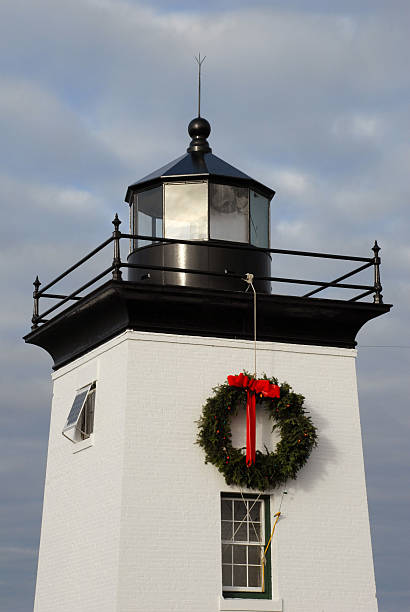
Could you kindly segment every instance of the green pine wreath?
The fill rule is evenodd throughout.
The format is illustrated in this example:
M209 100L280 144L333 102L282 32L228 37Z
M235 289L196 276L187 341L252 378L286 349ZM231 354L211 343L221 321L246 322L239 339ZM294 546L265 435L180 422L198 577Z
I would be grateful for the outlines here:
M275 488L290 479L295 479L298 471L305 465L313 448L317 445L317 431L303 407L304 396L294 393L287 383L280 384L280 398L257 398L256 410L265 409L273 423L272 431L276 429L280 431L281 437L274 452L269 452L265 446L265 452L256 451L255 463L248 467L243 449L233 447L230 419L246 406L247 389L231 386L227 382L214 388L214 394L205 401L201 417L198 422L198 434L197 443L205 450L205 463L212 463L224 476L227 484L262 491ZM263 375L262 379L278 386L277 380Z

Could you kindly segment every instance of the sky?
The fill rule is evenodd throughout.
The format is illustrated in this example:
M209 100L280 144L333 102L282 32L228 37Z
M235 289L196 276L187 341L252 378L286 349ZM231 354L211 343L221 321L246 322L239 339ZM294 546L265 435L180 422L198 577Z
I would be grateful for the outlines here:
M157 1L148 2L105 0L2 0L0 8L0 139L1 273L2 299L0 305L1 360L0 461L0 609L9 612L32 610L39 539L51 398L51 358L39 348L23 344L22 337L30 328L33 281L37 273L44 284L111 234L114 212L127 221L126 186L185 152L189 140L186 127L196 112L196 66L193 58L199 51L208 58L203 66L202 111L212 125L210 141L214 153L277 191L272 206L272 247L368 256L376 238L381 247L384 302L395 304L391 313L368 323L358 334L358 378L365 462L379 612L408 612L410 608L409 559L410 555L409 418L410 308L409 183L410 5L407 1L347 0ZM288 268L279 260L273 267L279 276Z

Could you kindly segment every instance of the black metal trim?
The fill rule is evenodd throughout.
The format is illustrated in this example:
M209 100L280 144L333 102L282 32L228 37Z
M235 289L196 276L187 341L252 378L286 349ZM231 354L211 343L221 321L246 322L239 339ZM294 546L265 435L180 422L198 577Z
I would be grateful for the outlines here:
M349 300L350 302L354 302L359 300L373 293L374 293L374 288L371 289L360 294L354 297Z
M337 260L358 261L374 263L374 257L364 257L350 256L334 254L314 252L268 248L263 248L252 245L246 243L217 241L222 246L226 248L254 249L263 252L309 257L328 258ZM165 242L187 244L197 244L202 241L196 240L173 239L169 238L154 238L151 236L126 234L122 233L121 238L136 238L148 240L153 240L159 242ZM206 243L206 241L201 242Z
M354 270L335 279L331 282L330 283L326 283L326 287L319 288L315 290L313 290L304 295L303 297L309 297L319 292L328 286L328 287L332 286L336 286L332 283L337 283L340 281L350 277L366 269L372 265L372 261L359 267ZM374 288L370 288L371 292Z
M70 300L76 299L77 294L86 289L105 276L115 268L112 264L111 266L95 277L83 285L78 289L62 299L59 303L54 305L39 316L42 318L53 312L59 308L65 303Z
M197 269L162 266L143 264L123 263L122 266L123 267L134 269L144 269L155 270L165 272L173 272L191 274L195 274L207 276L224 277L228 277L240 279L243 278L243 275L231 273L226 269L225 273L211 272Z
M114 240L113 235L106 240L81 259L75 264L68 268L68 269L58 276L52 281L43 287L43 289L39 293L40 295L48 289L50 288L84 263L104 248Z
M40 346L51 354L56 369L77 358L128 329L140 331L197 336L253 340L253 297L250 293L215 290L204 291L188 287L149 285L143 282L116 281L110 280L79 301L69 307L45 324L31 331L25 338L26 342ZM285 343L354 348L356 334L367 321L389 311L390 305L311 298L259 294L257 298L258 318L258 340Z
M44 323L44 317L56 311L69 301L82 299L78 294L91 286L111 272L113 280L120 281L122 277L121 268L155 270L164 272L181 273L213 277L219 277L241 278L248 270L240 270L242 263L238 266L240 273L231 274L226 270L224 274L219 271L195 268L188 268L150 264L150 262L136 263L132 262L126 263L121 261L120 248L120 242L121 238L132 240L145 240L154 243L165 244L200 245L205 247L227 249L233 251L238 250L242 252L259 253L266 255L277 254L328 259L365 262L363 265L331 281L325 281L267 276L262 276L260 271L255 276L255 282L264 283L283 283L295 285L307 285L317 287L312 291L307 292L303 297L308 298L327 288L334 288L362 290L365 291L347 301L355 302L373 293L373 302L378 305L383 303L381 288L379 247L376 240L373 247L374 257L362 257L323 253L269 248L269 249L260 248L248 243L237 243L228 241L206 240L190 240L176 239L135 234L121 233L119 227L121 222L116 214L113 221L114 230L111 236L40 290L41 284L37 276L34 282L34 290L33 294L34 304L32 321L34 330L39 324ZM45 292L50 288L93 257L111 242L114 243L113 264L69 295ZM370 266L374 266L374 285L356 284L339 282L364 270ZM60 301L42 313L39 312L39 302L41 297L59 299ZM250 191L248 187L248 202L249 210L248 220L250 223ZM263 291L270 292L270 285L265 285ZM236 289L236 286L227 285L226 289ZM163 193L163 213L165 205L165 199ZM208 217L208 232L210 232L210 221ZM145 274L145 278L150 278L150 274ZM250 226L248 228L250 240ZM142 250L137 248L134 252ZM163 231L165 232L164 220Z
M73 296L69 298L69 296L65 295L55 294L51 294L43 293L42 292L41 297L46 298L59 299L63 299L68 298L72 300L79 300L83 298L79 296Z
M259 276L254 279L256 280L267 281L291 284L312 285L316 286L318 285L321 287L316 291L320 291L328 287L334 287L354 289L367 289L371 294L374 290L374 286L351 284L333 282L317 281L281 277ZM178 272L220 277L229 276L233 278L243 278L244 274L236 274L226 271L224 274L212 271L207 271L196 269L164 266L160 266L149 264L138 264L122 263L121 267L156 270L167 272ZM308 297L305 295L301 297Z

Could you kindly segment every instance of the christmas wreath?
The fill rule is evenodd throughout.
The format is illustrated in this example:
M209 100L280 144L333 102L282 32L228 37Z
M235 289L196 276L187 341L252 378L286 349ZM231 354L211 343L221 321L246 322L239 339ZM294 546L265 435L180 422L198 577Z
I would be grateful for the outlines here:
M258 380L245 373L235 376L228 376L227 382L213 389L214 395L208 398L203 407L202 415L198 422L199 430L197 442L205 450L205 463L213 463L224 476L227 484L259 490L272 489L290 479L296 478L296 474L307 461L312 450L317 444L317 434L316 429L303 407L304 397L293 392L291 387L285 382L279 386L277 379L265 376ZM255 450L255 440L256 407L265 409L273 422L272 430L279 430L281 437L274 452ZM233 448L230 419L246 406L247 417L246 456L241 448Z

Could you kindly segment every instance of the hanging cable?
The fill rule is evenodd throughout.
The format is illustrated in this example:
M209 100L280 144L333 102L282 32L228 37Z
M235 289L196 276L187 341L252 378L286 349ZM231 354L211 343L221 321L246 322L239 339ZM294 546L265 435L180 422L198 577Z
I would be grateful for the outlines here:
M257 318L256 295L256 291L253 284L254 274L250 273L246 273L245 278L241 280L249 284L245 291L246 293L251 286L253 292L253 303L254 309L253 307L254 321L254 377L256 380L257 373L256 358L257 348L256 344L257 332Z
M254 377L256 380L257 374L257 310L256 291L253 282L254 278L254 274L250 273L246 273L245 278L241 279L248 284L245 292L247 292L251 286L253 293L253 306L254 340ZM265 592L265 574L266 556L272 541L273 535L274 535L277 523L281 515L281 509L284 496L288 492L283 490L278 512L273 515L275 519L267 545L264 549L262 544L262 592ZM251 524L257 536L256 530L250 515L253 506L259 499L261 494L259 494L253 505L247 513L247 517ZM246 507L246 503L241 489L241 496ZM244 519L243 519L235 533L232 539L233 539Z
M281 509L284 495L288 494L286 490L282 492L281 502L280 503L278 512L274 514L275 519L271 533L267 544L263 553L262 564L262 592L266 591L265 590L265 574L266 556L273 537L275 531L276 525L281 515Z

